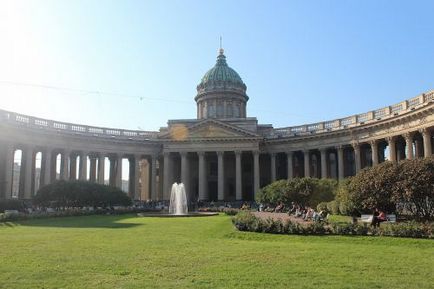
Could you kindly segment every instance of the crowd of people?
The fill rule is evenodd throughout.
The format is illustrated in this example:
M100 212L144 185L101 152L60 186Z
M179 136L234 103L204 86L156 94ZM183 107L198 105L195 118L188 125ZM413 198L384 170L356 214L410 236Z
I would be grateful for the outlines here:
M277 206L273 208L268 206L259 205L259 211L271 212L280 213L286 213L291 216L302 219L306 221L314 221L316 222L325 220L328 216L328 213L324 211L317 212L314 208L307 206L303 206L294 202L292 202L290 206L286 207L284 203L280 202Z

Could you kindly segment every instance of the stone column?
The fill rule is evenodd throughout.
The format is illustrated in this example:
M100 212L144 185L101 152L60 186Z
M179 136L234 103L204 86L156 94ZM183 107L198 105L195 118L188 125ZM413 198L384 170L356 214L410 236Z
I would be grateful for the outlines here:
M9 143L5 145L4 167L1 169L4 169L4 174L3 193L5 198L7 199L11 199L12 197L13 176L14 162L14 157L15 149L13 145Z
M259 151L253 151L253 155L254 171L254 198L259 191L260 187L260 179L259 154L260 154Z
M186 152L182 152L180 153L181 159L181 181L184 185L187 195L190 195L189 180L188 157L188 153Z
M404 136L406 144L406 155L407 159L412 159L414 158L413 147L413 135L410 133L406 133Z
M97 178L97 156L93 155L91 155L89 156L90 160L90 171L89 180L92 182L96 182Z
M356 175L361 169L361 156L360 145L358 143L354 142L355 143L352 143L353 149L354 151L355 163Z
M431 134L429 130L425 128L420 131L423 137L424 156L425 157L430 157L432 154L432 147L431 138Z
M327 149L323 148L321 150L320 148L321 160L321 178L327 178Z
M157 199L157 190L156 181L157 163L158 155L152 155L151 158L151 167L150 186L150 199L153 200Z
M291 151L286 153L287 157L287 178L288 180L293 178L293 152Z
M77 163L77 156L75 154L71 154L70 157L70 180L73 180L77 179L76 173Z
M170 198L170 189L171 191L170 184L170 172L171 168L170 163L170 153L168 152L164 152L164 172L163 195L163 199L167 199L166 200Z
M338 146L337 148L336 146L337 151L338 167L338 176L339 180L343 180L345 176L344 165L344 150L342 146Z
M115 177L116 183L116 187L122 190L122 160L123 154L117 154L116 163L116 179Z
M80 153L79 173L79 179L82 181L87 181L87 153L85 152L81 152L83 153Z
M218 162L218 200L220 201L224 200L225 197L224 194L224 153L223 151L219 151L217 152Z
M422 154L423 150L423 141L422 141L419 139L415 139L415 156L416 158L420 158L424 156Z
M29 147L24 150L23 151L24 165L24 199L30 199L32 196L32 183L34 175L33 173L34 171L34 149L30 147Z
M133 182L134 186L133 195L135 200L139 200L141 199L140 182L141 176L140 167L140 163L142 156L140 155L135 155L133 159L134 163L134 180ZM150 197L149 195L148 199L152 199L151 195ZM131 189L130 187L130 191L132 191Z
M396 141L394 137L389 137L385 140L387 140L389 147L389 160L393 162L396 162Z
M276 180L276 155L275 153L271 153L270 155L271 171L271 182L277 181Z
M310 154L309 150L306 150L302 153L304 153L304 177L310 177Z
M378 142L375 140L374 140L370 142L371 150L372 162L373 166L377 165L379 163L378 152Z
M69 178L69 174L68 170L69 166L69 158L70 152L68 151L64 151L61 155L61 161L60 178L63 180L68 180Z
M51 183L51 178L52 158L52 151L48 149L47 149L43 152L42 156L41 165L41 171L43 171L43 179L40 181L44 184L42 185L47 185Z
M105 156L102 154L100 154L98 158L98 183L104 185L105 181Z
M242 152L240 151L235 151L235 160L236 166L235 170L236 174L236 200L242 200L242 173L241 160Z
M198 171L199 199L200 201L204 200L208 200L208 197L206 185L206 171L205 156L205 152L198 152L197 151L199 164L198 165Z

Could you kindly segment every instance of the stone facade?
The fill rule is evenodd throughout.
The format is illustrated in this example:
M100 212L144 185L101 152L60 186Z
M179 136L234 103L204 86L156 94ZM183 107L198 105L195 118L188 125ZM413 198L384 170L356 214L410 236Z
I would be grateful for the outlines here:
M183 182L191 200L219 200L223 201L252 200L259 188L275 180L306 176L341 179L353 175L362 168L380 163L386 160L397 162L406 159L432 156L434 127L434 90L390 106L360 114L329 121L292 127L275 128L271 125L258 124L258 119L246 115L248 98L245 85L237 73L227 65L225 57L221 49L215 66L206 74L197 88L197 119L169 120L168 125L155 132L127 130L86 126L37 118L6 111L0 110L0 198L13 198L13 186L18 188L17 198L32 199L39 184L48 184L57 179L78 179L124 187L122 177L122 159L129 159L128 193L135 199L148 200L168 200L172 182ZM22 151L19 182L15 181L14 153L18 150ZM37 154L42 156L40 169L35 166ZM105 180L105 163L109 163L109 179Z

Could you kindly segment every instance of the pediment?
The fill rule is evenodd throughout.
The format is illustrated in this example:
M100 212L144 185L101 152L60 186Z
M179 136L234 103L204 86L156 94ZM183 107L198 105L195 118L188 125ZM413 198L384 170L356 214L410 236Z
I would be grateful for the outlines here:
M208 139L240 138L255 138L259 136L254 133L232 125L227 124L223 122L215 120L205 120L188 127L181 124L177 124L173 125L169 128L169 132L164 135L160 136L162 138L182 141L183 140Z

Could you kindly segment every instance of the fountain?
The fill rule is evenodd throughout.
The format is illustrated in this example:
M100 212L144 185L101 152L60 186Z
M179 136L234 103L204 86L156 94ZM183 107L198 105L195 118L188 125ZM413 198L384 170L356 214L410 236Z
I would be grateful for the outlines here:
M169 209L169 214L180 215L184 215L188 213L188 206L186 194L184 184L182 183L178 184L175 182L172 186L171 193Z
M211 212L188 212L188 202L185 187L183 183L179 183L179 184L175 182L172 186L169 207L169 212L148 212L138 213L138 216L147 217L188 217L207 216L211 216L216 215L219 213Z

